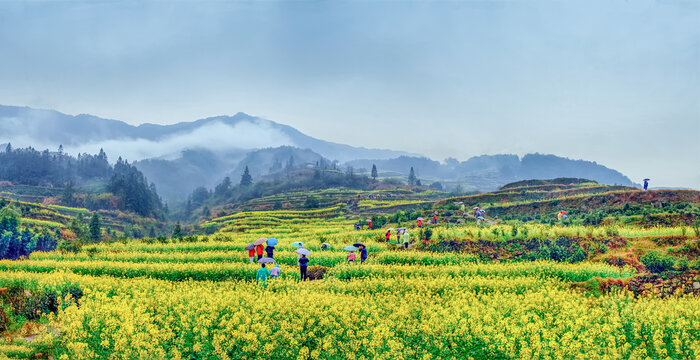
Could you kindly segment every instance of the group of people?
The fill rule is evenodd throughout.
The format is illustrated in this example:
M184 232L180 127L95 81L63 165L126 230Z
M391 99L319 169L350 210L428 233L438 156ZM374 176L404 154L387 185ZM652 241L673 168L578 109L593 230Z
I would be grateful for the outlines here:
M256 274L256 279L263 287L267 287L267 278L274 279L279 277L281 273L281 269L277 263L271 270L267 270L267 263L274 262L274 246L259 244L249 250L250 262L254 262L255 257L257 253L257 261L261 263L261 267ZM305 249L302 242L292 244L297 246L297 264L300 270L300 275L301 281L305 281L309 279L308 274L308 267L310 260L307 255L311 252ZM348 263L353 263L356 259L355 249L360 252L360 262L363 263L367 260L368 254L366 246L360 243L358 247L352 247L347 256ZM321 247L322 251L327 251L330 245L324 242ZM267 253L268 261L263 260L262 254L264 249ZM304 251L299 251L303 249Z
M366 247L363 245L359 245L358 250L360 253L360 262L363 263L365 262L368 256ZM350 250L347 256L347 259L348 263L353 263L356 259L356 255L354 251L355 250Z
M398 229L394 229L392 230L396 231L396 241L397 246L400 246L403 239L403 245L405 249L408 249L410 244L410 236L408 230L405 228L400 228ZM389 243L391 244L391 233L392 229L389 229L388 229L385 235L385 240Z

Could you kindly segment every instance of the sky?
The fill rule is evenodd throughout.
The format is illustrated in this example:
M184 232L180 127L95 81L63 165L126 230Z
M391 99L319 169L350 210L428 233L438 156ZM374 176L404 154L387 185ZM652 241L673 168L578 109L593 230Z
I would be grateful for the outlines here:
M0 1L0 104L52 109L71 114L86 113L136 124L148 122L166 124L243 112L286 124L317 138L357 146L403 150L441 160L451 156L463 161L475 155L538 152L594 161L624 173L637 183L649 176L652 186L700 187L700 0L606 0L564 1L554 0L460 1L135 1Z

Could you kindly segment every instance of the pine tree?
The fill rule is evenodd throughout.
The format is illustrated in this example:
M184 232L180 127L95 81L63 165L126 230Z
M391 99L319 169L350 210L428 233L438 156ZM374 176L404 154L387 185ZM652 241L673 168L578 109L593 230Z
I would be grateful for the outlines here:
M12 152L12 148L11 143L8 143L5 150L6 153L10 153Z
M416 184L416 180L417 180L413 166L412 168L411 166L408 178L408 184L412 186Z
M181 225L179 221L178 221L175 226L173 231L172 238L181 238L183 237L183 233Z
M376 179L378 175L377 169L375 164L372 165L371 173L371 177L376 181Z
M248 186L252 185L252 175L251 177L249 170L247 165L241 178L240 185L243 186Z
M90 239L94 242L99 242L102 238L101 227L99 215L95 212L92 217L89 225Z

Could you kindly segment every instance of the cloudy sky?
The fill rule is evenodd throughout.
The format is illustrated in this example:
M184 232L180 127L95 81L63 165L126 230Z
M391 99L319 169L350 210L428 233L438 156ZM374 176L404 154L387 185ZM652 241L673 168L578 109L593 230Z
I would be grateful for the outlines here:
M132 123L174 123L240 111L290 125L314 137L358 146L388 148L424 154L438 160L451 156L461 160L482 154L541 152L595 161L616 169L638 182L645 176L653 179L652 185L700 187L700 2L696 0L572 1L547 0L467 1L137 1L0 1L0 104L54 109L70 114L87 113Z

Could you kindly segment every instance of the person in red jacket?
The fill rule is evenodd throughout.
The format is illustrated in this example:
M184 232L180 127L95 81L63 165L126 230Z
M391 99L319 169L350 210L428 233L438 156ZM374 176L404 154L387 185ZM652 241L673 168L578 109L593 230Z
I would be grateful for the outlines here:
M438 221L438 220L436 213L433 217L433 224L434 224L436 225Z
M386 241L389 242L390 242L391 231L389 230L388 230L385 236Z
M370 230L373 228L372 222L371 219L368 223L368 226Z
M422 227L422 220L417 220L417 225L419 228Z
M256 250L257 255L257 259L259 260L263 257L263 253L264 247L261 243L260 245L257 245Z
M250 262L253 263L254 261L255 255L256 253L255 248L253 248L249 250L249 254Z

